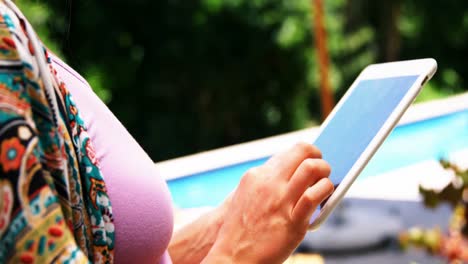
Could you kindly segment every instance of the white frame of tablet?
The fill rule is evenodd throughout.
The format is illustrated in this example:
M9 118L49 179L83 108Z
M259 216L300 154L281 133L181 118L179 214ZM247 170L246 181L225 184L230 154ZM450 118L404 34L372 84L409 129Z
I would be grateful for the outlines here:
M423 85L435 74L437 67L437 62L433 59L420 59L418 60L404 61L370 65L364 69L332 111L320 127L319 135L339 110L360 81L393 77L408 76L418 75L417 79L385 122L344 178L324 205L316 219L309 225L309 230L315 230L321 225L333 210L342 199L349 188L370 160L380 146L396 125L408 107L409 107L420 91Z

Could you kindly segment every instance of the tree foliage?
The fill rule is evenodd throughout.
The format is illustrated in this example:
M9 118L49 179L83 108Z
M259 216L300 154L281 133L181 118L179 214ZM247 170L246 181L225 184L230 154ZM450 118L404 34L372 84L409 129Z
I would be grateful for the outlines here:
M88 79L92 87L155 160L160 160L294 130L311 124L319 117L318 80L311 19L312 12L309 0L201 0L187 1L173 0L155 1L141 0L129 1L121 0L107 1L17 0L19 4L48 45ZM464 43L468 26L465 1L450 0L428 5L423 1L325 0L326 23L332 67L331 79L335 94L338 99L366 64L393 59L427 57L432 56L439 60L441 71L426 97L458 90L465 86L466 69L460 58L468 53ZM443 7L455 16L447 16L438 11Z
M69 62L88 78L100 80L98 85L109 90L108 105L155 160L167 158L283 132L301 127L309 116L304 106L312 94L307 82L311 35L308 30L310 22L307 1L226 1L206 0L202 1L113 1L112 5L104 1L76 1L72 3L70 31L66 34L69 40L64 50ZM61 10L64 3L56 3L53 10ZM54 31L61 32L59 23Z

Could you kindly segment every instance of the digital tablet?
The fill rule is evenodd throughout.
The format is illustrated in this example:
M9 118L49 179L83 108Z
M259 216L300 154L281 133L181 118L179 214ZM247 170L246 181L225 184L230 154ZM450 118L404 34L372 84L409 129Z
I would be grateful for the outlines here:
M418 94L422 87L434 74L437 68L437 62L433 59L414 60L371 65L365 68L351 86L321 126L319 134L314 143L322 151L323 159L329 163L331 167L330 179L335 186L335 191L325 202L321 204L311 219L309 229L315 229L323 222L344 196L346 192L379 147L395 126L403 114Z

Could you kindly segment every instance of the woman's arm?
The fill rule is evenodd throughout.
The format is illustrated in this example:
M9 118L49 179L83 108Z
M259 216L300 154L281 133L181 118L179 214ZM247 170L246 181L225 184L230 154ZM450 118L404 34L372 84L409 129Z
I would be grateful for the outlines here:
M174 264L183 264L200 263L205 257L215 242L219 230L222 225L226 207L228 202L226 200L223 205L203 215L193 222L184 226L175 232L171 240L169 247L169 252Z

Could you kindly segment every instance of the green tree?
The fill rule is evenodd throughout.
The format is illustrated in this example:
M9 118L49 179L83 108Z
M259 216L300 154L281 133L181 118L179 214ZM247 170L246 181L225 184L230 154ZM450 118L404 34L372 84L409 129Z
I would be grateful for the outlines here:
M84 75L97 93L156 161L285 132L315 124L319 117L318 80L312 26L310 0L204 0L188 1L172 0L154 1L142 0L132 1L116 0L111 2L105 1L17 0L49 47L62 54L66 61ZM428 99L463 90L468 76L462 58L467 56L466 44L468 24L466 16L467 1L451 0L429 4L425 1L324 0L329 49L331 60L331 82L337 99L343 94L360 71L368 64L389 60L434 57L439 61L439 73L419 98Z
M190 2L174 1L113 1L111 5L102 1L72 1L70 31L63 31L63 21L50 21L50 27L58 39L69 39L62 49L69 63L89 78L100 80L102 86L110 91L109 106L154 159L158 160L292 130L302 127L309 117L306 105L313 92L308 86L308 73L313 69L309 62L312 52L308 1L225 1L207 0ZM58 13L67 13L62 2L54 1L51 7Z

